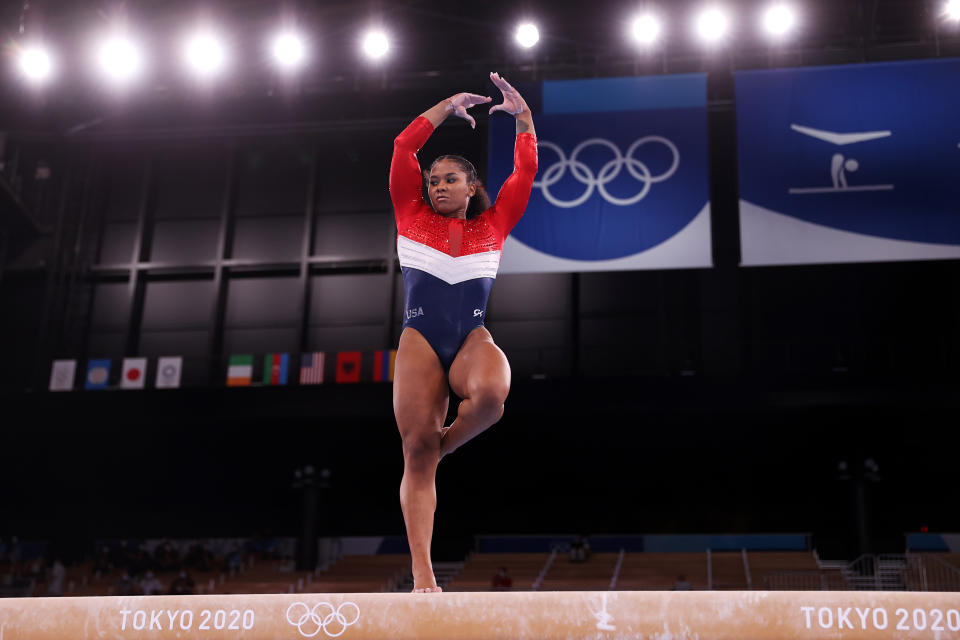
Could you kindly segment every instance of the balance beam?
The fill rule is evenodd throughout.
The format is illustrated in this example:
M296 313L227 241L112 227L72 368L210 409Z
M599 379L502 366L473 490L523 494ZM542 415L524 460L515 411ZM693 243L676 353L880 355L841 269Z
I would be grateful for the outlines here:
M760 591L638 592L516 592L416 594L295 594L30 598L0 600L0 640L284 640L340 638L347 640L456 640L471 639L495 640L612 639L701 640L911 640L960 640L960 593L900 592L764 592Z

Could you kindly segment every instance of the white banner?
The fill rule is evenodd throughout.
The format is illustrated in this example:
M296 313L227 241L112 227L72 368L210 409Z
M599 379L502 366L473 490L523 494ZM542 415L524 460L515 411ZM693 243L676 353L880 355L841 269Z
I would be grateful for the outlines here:
M77 360L54 360L48 389L51 391L68 391L72 390L74 385Z
M181 383L182 361L182 357L178 356L162 357L158 358L156 381L156 388L179 388Z

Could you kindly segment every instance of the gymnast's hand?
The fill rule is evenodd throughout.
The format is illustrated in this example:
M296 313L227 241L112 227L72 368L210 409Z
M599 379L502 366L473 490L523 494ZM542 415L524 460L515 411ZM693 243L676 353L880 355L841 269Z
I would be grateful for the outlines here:
M475 129L476 123L473 117L467 113L467 109L479 104L491 102L492 98L470 93L459 93L448 99L447 111L452 111L457 116L466 120L470 123L471 127Z
M501 78L498 73L494 72L490 74L491 81L501 90L503 97L503 103L490 108L489 113L492 114L496 111L500 110L512 115L516 116L528 109L527 104L514 87L508 83L505 79Z

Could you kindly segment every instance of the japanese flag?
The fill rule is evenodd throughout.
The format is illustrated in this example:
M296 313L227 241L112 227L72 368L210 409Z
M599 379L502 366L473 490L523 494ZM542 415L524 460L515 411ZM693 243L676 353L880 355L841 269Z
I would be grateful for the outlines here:
M123 371L121 379L121 388L126 389L143 389L145 380L147 362L147 358L125 358L123 361Z

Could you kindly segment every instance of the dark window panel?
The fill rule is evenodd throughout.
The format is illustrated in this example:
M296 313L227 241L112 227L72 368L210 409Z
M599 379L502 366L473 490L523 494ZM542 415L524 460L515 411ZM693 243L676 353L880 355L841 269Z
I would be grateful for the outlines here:
M398 268L396 272L395 281L395 285L396 297L394 301L394 306L392 320L401 324L401 326L404 319L404 307L405 303L404 294L403 278L401 270ZM398 331L395 335L399 338L400 333Z
M661 341L659 316L654 315L638 315L611 317L581 318L580 324L580 338L583 347L623 345L625 349L628 345L645 344L657 344Z
M580 311L585 314L598 313L609 313L655 311L661 306L661 295L662 285L660 281L661 273L652 271L584 273L580 274Z
M111 364L111 379L117 378L115 369L122 368L122 363L119 359L123 357L125 348L125 331L94 331L90 333L87 350L89 359L96 359L109 358L114 361ZM86 376L87 366L87 361L78 361L78 378L82 387Z
M280 144L246 148L239 152L237 172L237 195L235 212L239 216L250 216L303 214L306 206L310 165L310 148L296 140L287 140Z
M310 327L308 338L308 351L372 350L385 348L384 342L384 327L381 323L374 325L366 325L314 327ZM394 349L396 344L389 347Z
M538 317L562 317L570 314L571 295L570 274L511 274L498 276L491 294L490 305L497 318Z
M392 211L387 184L390 162L393 149L393 135L378 132L372 135L346 134L325 138L319 160L318 183L319 196L318 207L321 212L357 212L378 210Z
M550 320L546 319L534 320L491 320L486 324L498 345L505 350L509 348L531 348L564 347L570 343L571 330L569 321L565 319Z
M166 149L159 153L155 165L156 196L154 214L157 219L184 218L219 218L223 202L227 165L227 152L223 147L193 144L182 148Z
M278 277L276 278L235 278L230 281L227 298L226 325L232 329L246 328L283 327L296 327L298 322L298 305L302 294L298 278Z
M362 324L385 323L389 305L390 294L388 278L382 274L364 274L360 275L326 275L313 277L311 281L311 301L310 324L315 325L352 323Z
M122 156L118 155L109 163L108 192L106 204L105 219L109 221L136 221L139 216L139 210L141 202L144 173L144 161L142 155L128 152Z
M313 255L341 259L383 258L390 250L390 243L395 227L392 214L382 213L325 214L317 216Z
M210 346L210 332L206 330L168 330L162 331L153 330L141 332L140 347L141 355L152 358L167 356L184 356L207 357ZM155 367L156 363L152 362L150 367Z
M303 219L302 214L300 217L290 216L281 216L269 218L247 218L237 220L234 233L233 253L232 257L238 259L269 261L300 261L302 249Z
M94 299L91 321L91 328L95 330L109 330L124 331L129 321L130 307L129 285L125 283L98 283L95 288Z
M168 262L180 264L193 264L214 261L216 257L217 244L220 225L218 220L162 221L156 221L153 236L153 245L150 258L154 262Z
M296 328L279 328L273 329L260 328L256 329L229 329L224 332L224 353L228 355L235 354L251 354L255 356L255 360L260 359L255 365L255 370L259 371L262 364L263 354L280 352L295 353L298 349L299 341ZM289 375L293 380L292 362Z
M133 252L136 235L137 226L136 222L113 222L105 225L103 240L100 256L100 264L128 264L133 257Z
M196 281L174 282L147 282L142 325L143 331L184 330L196 330L209 331L211 323L216 292L212 281Z

